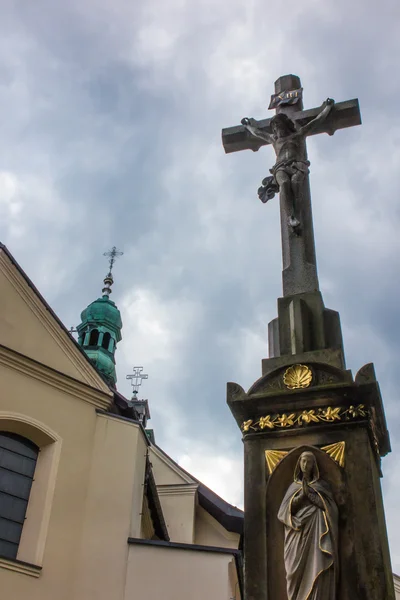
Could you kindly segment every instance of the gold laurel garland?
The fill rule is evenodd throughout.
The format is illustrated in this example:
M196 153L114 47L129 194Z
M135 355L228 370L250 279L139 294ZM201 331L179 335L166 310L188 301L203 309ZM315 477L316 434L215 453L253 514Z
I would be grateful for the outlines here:
M356 406L352 405L348 408L338 407L330 407L300 411L298 412L269 415L261 417L257 421L249 420L243 422L241 428L244 433L251 431L249 430L258 431L268 429L272 430L307 425L314 423L326 422L331 423L336 421L347 420L368 416L368 411L362 403Z

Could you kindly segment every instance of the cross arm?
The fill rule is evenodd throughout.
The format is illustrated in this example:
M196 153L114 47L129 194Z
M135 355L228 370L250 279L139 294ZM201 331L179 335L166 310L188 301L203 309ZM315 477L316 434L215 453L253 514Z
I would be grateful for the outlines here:
M326 120L310 132L310 136L320 133L327 133L332 136L336 130L361 124L361 117L358 99L354 99L343 102L336 103L332 109ZM258 151L260 147L268 144L262 140L254 137L248 132L243 125L222 129L222 142L226 153L234 152L247 149ZM321 110L321 107L295 112L290 114L290 118L295 121L298 127L304 126L317 117ZM270 124L271 118L257 121L257 127L271 134Z

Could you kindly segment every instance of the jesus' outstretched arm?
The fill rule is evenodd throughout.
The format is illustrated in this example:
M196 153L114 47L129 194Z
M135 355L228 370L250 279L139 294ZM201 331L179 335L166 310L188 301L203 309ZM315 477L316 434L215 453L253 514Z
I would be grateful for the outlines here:
M257 122L252 118L245 117L241 120L241 124L254 136L265 141L270 144L272 144L274 140L273 136L267 132L262 130L258 128L256 124Z
M298 134L306 136L310 134L317 127L324 121L325 121L331 111L335 102L332 98L327 98L327 100L323 103L321 112L319 113L317 117L299 129Z

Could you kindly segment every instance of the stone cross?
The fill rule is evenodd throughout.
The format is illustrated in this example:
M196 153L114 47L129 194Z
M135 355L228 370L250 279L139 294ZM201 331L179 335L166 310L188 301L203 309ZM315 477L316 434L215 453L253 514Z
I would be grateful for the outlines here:
M283 268L283 296L319 291L316 261L308 167L306 143L305 138L309 135L325 132L332 136L336 130L361 124L359 105L357 99L336 103L329 98L320 108L303 110L301 81L298 76L286 75L275 81L275 94L271 100L270 108L276 108L276 117L259 121L246 118L242 120L242 125L228 128L222 130L222 141L226 153L249 149L257 152L261 146L272 144L276 154L276 163L269 172L273 175L263 180L263 185L259 190L259 195L264 203L279 191L280 200Z

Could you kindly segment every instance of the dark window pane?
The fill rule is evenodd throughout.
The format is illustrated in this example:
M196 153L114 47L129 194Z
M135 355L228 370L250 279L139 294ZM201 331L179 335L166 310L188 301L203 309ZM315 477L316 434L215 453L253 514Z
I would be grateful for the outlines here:
M99 332L97 329L93 329L90 334L89 343L90 346L93 346L98 344Z
M3 540L19 544L21 534L22 530L22 524L17 523L1 518L0 519L0 527L1 537Z
M36 464L36 460L29 458L23 456L10 451L0 447L0 466L13 471L32 478L35 468Z
M32 479L26 477L18 474L11 471L6 470L0 467L0 492L4 492L23 499L28 499L32 483Z
M20 436L0 431L0 555L6 556L10 558L16 558L23 526L37 458L38 448L28 440Z
M108 350L110 342L111 337L110 333L106 332L103 337L102 346L104 349Z
M16 558L18 550L18 544L13 543L5 541L1 539L0 540L0 556L3 556L9 558Z
M4 493L0 493L0 517L22 523L24 522L27 506L27 500L23 500L9 495Z
M15 434L11 434L6 432L0 432L0 447L5 448L17 453L31 458L36 460L38 453L38 448L33 443L26 439L22 437Z

